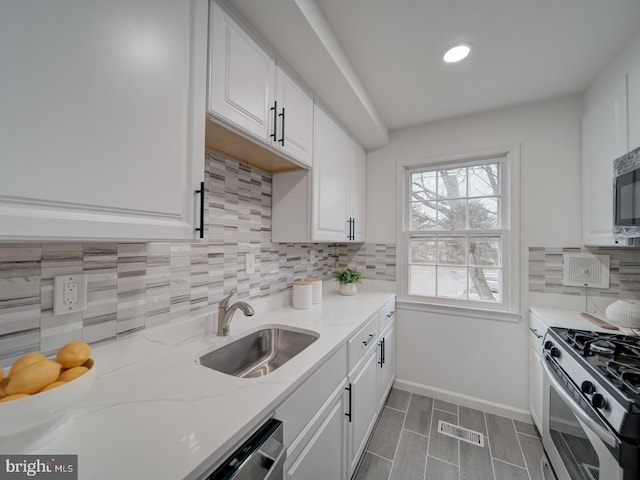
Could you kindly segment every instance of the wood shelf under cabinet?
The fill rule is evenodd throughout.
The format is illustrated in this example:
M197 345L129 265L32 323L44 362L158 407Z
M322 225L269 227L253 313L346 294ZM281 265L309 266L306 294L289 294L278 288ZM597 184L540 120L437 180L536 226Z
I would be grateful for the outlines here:
M305 169L297 164L260 145L240 134L218 123L207 116L206 122L205 139L205 146L206 150L216 153L237 161L260 169L270 173L281 173Z

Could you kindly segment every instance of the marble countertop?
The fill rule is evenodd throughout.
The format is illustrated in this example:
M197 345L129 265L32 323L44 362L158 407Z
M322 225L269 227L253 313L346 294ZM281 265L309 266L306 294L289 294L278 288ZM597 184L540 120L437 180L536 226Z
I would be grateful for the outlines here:
M628 328L620 327L620 330L610 330L599 327L581 315L582 311L555 308L531 307L529 311L540 320L548 327L552 326L566 328L578 329L610 333L616 333L633 334L632 330ZM594 315L612 323L602 315Z
M33 432L8 439L0 447L2 453L77 454L79 479L101 480L152 478L156 480L195 479L226 457L239 441L269 417L276 406L307 378L372 315L393 298L394 294L373 288L364 289L352 297L340 296L334 287L325 289L323 303L308 310L295 310L288 306L246 317L237 311L231 324L231 336L219 338L212 333L213 315L206 314L181 323L150 329L119 341L94 348L92 354L99 372L90 393L78 403L55 429L34 437ZM267 376L251 379L235 378L198 365L193 360L203 353L228 343L252 331L274 324L311 330L320 334L319 339L287 363Z

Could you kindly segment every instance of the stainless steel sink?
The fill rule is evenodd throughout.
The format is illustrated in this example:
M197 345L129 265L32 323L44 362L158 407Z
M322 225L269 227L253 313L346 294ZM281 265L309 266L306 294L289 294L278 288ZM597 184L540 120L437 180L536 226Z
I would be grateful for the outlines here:
M201 365L223 373L239 377L248 378L264 376L277 369L317 340L319 336L316 332L291 330L281 327L273 327L256 331L238 339L229 344L200 356L195 362Z

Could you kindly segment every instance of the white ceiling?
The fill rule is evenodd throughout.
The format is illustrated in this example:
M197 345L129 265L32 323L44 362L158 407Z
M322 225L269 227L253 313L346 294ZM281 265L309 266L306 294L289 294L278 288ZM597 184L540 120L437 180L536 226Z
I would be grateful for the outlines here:
M388 131L436 120L576 93L583 92L605 66L640 30L640 0L228 0L367 148L386 144ZM471 42L474 48L469 58L460 64L446 65L440 60L443 49L458 42Z

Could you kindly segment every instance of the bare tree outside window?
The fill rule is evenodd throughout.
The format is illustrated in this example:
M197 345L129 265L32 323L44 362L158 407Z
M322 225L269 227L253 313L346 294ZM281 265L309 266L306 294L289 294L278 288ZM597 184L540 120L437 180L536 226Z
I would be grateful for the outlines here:
M414 295L444 297L490 302L502 302L502 267L501 254L502 246L500 201L501 197L500 163L494 162L447 169L415 171L409 172L410 186L409 211L409 294Z

